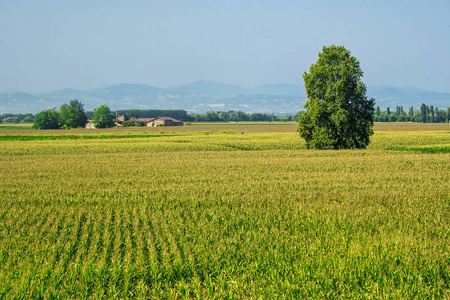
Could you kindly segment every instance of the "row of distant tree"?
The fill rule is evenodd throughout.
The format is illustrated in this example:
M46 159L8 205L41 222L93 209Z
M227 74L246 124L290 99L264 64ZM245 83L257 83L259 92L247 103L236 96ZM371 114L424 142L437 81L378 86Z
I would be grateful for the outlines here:
M35 129L67 129L85 127L88 121L88 114L85 112L83 104L78 100L74 99L67 104L63 104L58 110L54 108L42 111L34 116L33 127ZM106 128L114 126L114 116L107 105L102 105L92 111L92 120L96 127L97 128Z
M186 122L231 122L254 121L297 121L299 113L292 115L286 114L280 115L260 113L246 113L242 111L208 111L202 114L188 113L184 110L160 110L154 109L144 110L130 109L111 112L108 106L103 105L93 111L85 111L81 102L75 99L70 101L68 104L63 104L59 109L55 108L42 111L35 115L31 114L6 114L0 115L0 122L11 123L34 123L34 128L39 129L67 129L80 127L84 127L88 119L92 119L96 128L102 128L114 126L113 120L115 116L120 116L125 115L127 119L140 118L144 118L171 117ZM143 125L132 121L125 125L132 126L138 126ZM106 123L106 119L111 120Z
M124 115L129 118L151 118L166 117L170 117L182 121L189 121L189 116L187 111L179 109L168 110L152 109L141 110L137 109L126 109L122 110L118 110L114 112L118 117Z
M302 112L293 115L285 114L286 115L259 113L246 113L242 111L208 111L201 114L189 113L185 110L159 110L155 109L141 110L134 109L111 111L107 105L102 105L92 111L85 111L83 105L80 101L75 99L70 101L68 104L64 104L58 109L54 108L42 111L35 115L30 113L22 114L14 114L8 113L0 114L0 123L34 123L34 128L39 129L74 128L81 127L85 127L88 119L93 120L94 125L98 128L105 128L114 126L114 117L118 115L124 115L130 118L142 118L171 117L186 122L231 122L254 121L298 121L298 117ZM397 106L395 111L391 111L389 107L385 110L381 110L379 106L375 107L374 122L412 122L435 123L450 122L450 106L445 111L436 107L422 104L420 109L415 109L411 106L408 111L404 110L403 106Z
M230 122L253 121L298 121L298 113L294 115L285 114L281 115L276 115L272 113L246 113L242 111L234 111L208 111L202 114L196 114L192 113L188 115L190 119L187 121L210 122Z
M385 110L381 111L379 106L376 107L374 118L374 122L411 122L434 123L448 123L450 120L450 106L445 110L440 109L431 105L422 104L420 109L415 109L411 106L406 113L403 106L396 106L395 111L391 111L389 107Z
M0 114L0 123L16 123L14 124L23 123L32 123L34 120L34 115L30 113L20 114L22 113L17 114L9 113L3 113L5 114Z
M256 121L298 121L298 114L292 115L287 114L285 115L280 115L261 113L246 113L242 111L208 111L201 114L189 113L185 110L159 110L153 109L147 110L130 109L126 110L117 110L115 113L119 116L124 115L130 118L155 118L164 116L180 120L186 122L225 122Z
M221 122L258 121L298 121L298 113L294 115L284 114L246 113L242 111L208 111L202 114L188 113L184 110L155 110L157 109L143 110L130 109L128 110L119 110L112 112L112 117L124 115L130 118L155 118L163 116L170 117L183 121L198 122ZM43 111L35 115L30 113L24 114L12 114L10 113L0 114L0 122L9 123L33 123L36 115L42 114L46 114L48 119L52 119L54 124L58 124L58 126L65 126L71 128L79 127L84 120L84 115L89 119L93 119L94 111L87 111L81 110L80 102L77 100L72 100L69 104L65 104L58 109L55 108ZM70 121L78 118L67 117L68 112L70 114L76 114L80 116L79 123Z

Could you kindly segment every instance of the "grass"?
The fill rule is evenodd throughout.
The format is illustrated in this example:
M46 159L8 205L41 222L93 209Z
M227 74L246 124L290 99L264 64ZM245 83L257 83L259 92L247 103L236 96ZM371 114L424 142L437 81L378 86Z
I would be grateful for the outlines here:
M413 149L449 149L450 127L431 127L414 130L392 124L390 129L383 124L382 130L377 130L368 150L322 151L306 150L303 142L289 125L232 125L233 131L226 125L198 126L212 134L197 134L188 127L164 129L181 135L166 135L155 138L133 136L145 133L147 129L89 131L88 135L131 133L132 137L54 140L0 141L0 172L9 176L0 176L0 298L156 298L242 298L425 299L450 298L450 185L449 181L450 157L446 151L428 152Z
M40 134L6 134L0 135L0 141L26 141L49 140L71 140L94 139L105 139L138 138L163 137L164 136L176 136L199 135L208 135L212 134L216 135L221 134L238 134L238 132L228 130L226 131L213 132L207 131L183 132L168 131L150 132L149 131L143 132L133 132L111 133L90 134L86 134L66 133L62 132L51 134L52 133Z
M446 145L421 146L413 147L402 147L396 148L396 150L405 151L410 151L424 153L450 153L450 144L446 144Z

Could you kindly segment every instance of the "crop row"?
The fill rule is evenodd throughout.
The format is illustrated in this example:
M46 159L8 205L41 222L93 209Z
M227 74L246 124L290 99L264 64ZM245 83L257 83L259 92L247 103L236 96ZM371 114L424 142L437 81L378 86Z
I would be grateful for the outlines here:
M211 136L163 137L156 140L126 139L114 140L1 142L0 172L11 175L0 177L0 298L88 298L177 298L247 298L251 297L326 298L386 297L399 298L450 298L450 183L448 179L450 157L448 153L433 154L387 151L396 139L404 139L406 146L448 144L448 132L384 132L375 134L373 149L340 151L307 151L296 134L268 133Z
M145 138L96 139L25 141L5 141L0 143L0 154L5 155L55 155L70 154L77 155L90 154L125 153L172 152L223 151L287 150L300 150L305 149L305 142L295 133L247 133L237 134L233 132L223 132L219 134L206 135L168 136ZM431 147L444 146L448 148L450 141L450 134L446 131L420 131L410 132L376 132L368 149L377 150L392 150L405 149L409 147ZM317 152L307 152L313 155L317 155Z

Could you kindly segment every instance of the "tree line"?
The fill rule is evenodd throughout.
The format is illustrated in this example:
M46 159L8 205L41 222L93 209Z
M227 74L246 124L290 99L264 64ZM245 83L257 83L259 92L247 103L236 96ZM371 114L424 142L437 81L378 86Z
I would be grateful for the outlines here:
M5 114L0 114L0 123L13 123L17 124L22 123L32 123L34 120L34 115L30 113L20 114L22 113L17 114L9 113L3 113Z
M230 122L253 121L297 121L300 112L294 115L284 114L248 113L241 111L208 111L204 113L189 113L185 110L178 109L174 110L146 109L127 109L111 111L107 105L102 105L92 111L85 111L82 103L78 99L73 99L67 104L63 104L59 109L55 108L44 110L34 115L30 113L26 114L9 114L11 113L0 114L0 122L11 123L29 123L33 122L33 128L38 129L68 129L72 128L85 127L88 119L92 120L96 128L105 128L114 126L114 117L124 115L127 119L140 118L146 118L169 117L185 122ZM142 126L142 124L134 122L131 119L129 126Z
M88 121L88 115L84 109L84 105L78 100L74 99L67 104L63 104L59 109L53 108L39 112L34 117L33 129L60 129L83 128L85 127ZM92 120L96 128L106 128L114 126L114 116L107 105L101 105L92 112Z
M434 123L448 123L450 120L450 106L445 110L437 108L432 105L429 106L423 103L419 109L415 109L412 105L407 112L404 110L403 106L396 106L395 111L391 111L389 107L385 110L380 110L380 106L377 106L375 111L374 118L374 122L411 122Z
M208 111L202 114L196 114L192 113L188 114L188 121L209 122L231 122L254 121L298 121L298 113L294 115L286 114L280 115L276 115L272 113L246 113L242 111L235 111L231 110L229 111Z
M129 118L146 118L169 117L185 122L224 122L255 121L297 121L298 117L298 114L292 115L279 115L263 113L246 113L242 111L208 111L204 113L189 113L185 110L167 110L149 109L145 110L133 109L127 109L125 110L119 110L115 111L117 116L125 115Z
M151 118L166 117L170 117L182 121L188 121L189 117L187 111L179 109L166 110L156 109L124 109L120 110L113 111L118 116L124 115L130 118Z
M85 127L88 119L92 120L96 128L105 128L114 126L114 120L115 116L125 115L129 118L146 118L169 117L185 122L211 122L274 121L298 121L299 116L304 112L300 111L294 115L288 114L252 113L248 113L241 111L208 111L204 113L189 113L185 110L178 109L174 110L146 109L128 109L111 111L107 105L102 105L92 111L85 111L82 103L78 100L74 99L67 104L63 104L59 109L55 108L42 111L34 115L30 113L21 114L5 113L0 115L0 123L34 123L34 128L39 129L47 129L70 128ZM415 109L411 106L408 111L404 110L403 106L398 106L392 112L388 106L386 110L382 110L377 106L373 115L375 122L411 122L434 123L450 122L450 106L445 110L430 105L422 104L420 109Z

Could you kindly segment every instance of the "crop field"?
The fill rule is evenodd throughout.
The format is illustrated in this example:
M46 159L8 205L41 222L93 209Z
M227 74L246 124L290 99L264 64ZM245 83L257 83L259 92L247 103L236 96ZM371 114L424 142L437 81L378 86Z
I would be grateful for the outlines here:
M29 129L0 131L0 299L74 298L207 299L277 299L450 299L450 124L377 124L369 149L332 151L306 150L304 142L295 131L296 124L280 124L273 125L203 125L174 128L125 128L102 130L71 130L37 131Z

